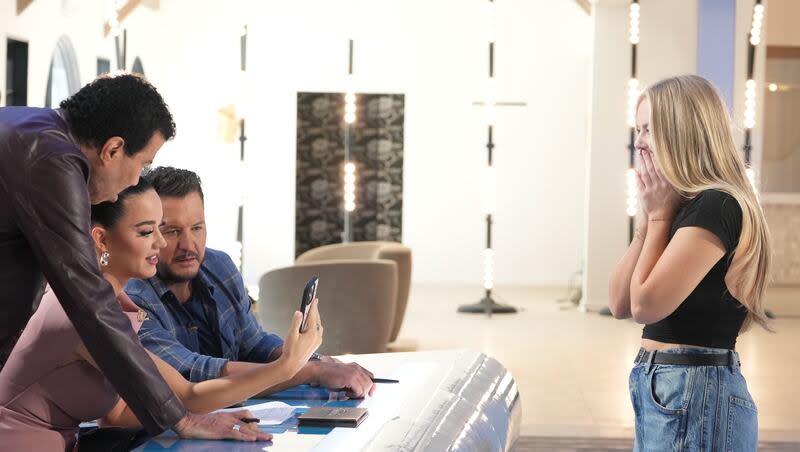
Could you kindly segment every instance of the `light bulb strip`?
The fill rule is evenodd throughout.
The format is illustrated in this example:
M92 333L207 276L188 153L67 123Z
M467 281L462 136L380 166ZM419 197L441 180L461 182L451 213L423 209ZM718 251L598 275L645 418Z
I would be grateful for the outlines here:
M764 5L758 2L754 5L753 10L752 23L751 21L750 40L749 38L750 45L755 46L759 45L761 41L761 36L762 24L764 16Z
M636 115L636 110L640 94L639 83L638 79L632 77L628 82L628 87L627 114L627 125L630 127L635 127Z
M758 85L755 79L754 72L756 48L761 42L762 27L765 13L765 8L761 0L756 0L755 4L753 8L747 57L747 80L745 84L745 94L743 122L744 132L744 140L743 149L745 164L749 166L751 161L752 142L752 130L756 124L756 103ZM755 189L755 174L751 168L748 168L748 178Z
M343 168L344 178L344 184L343 188L344 194L343 198L344 200L344 207L347 212L351 212L355 209L355 205L356 195L355 197L356 185L355 164L351 162L346 162Z
M349 124L353 124L356 120L356 113L357 109L356 102L356 95L350 91L345 94L345 112L344 119L345 123Z
M357 106L356 104L357 98L354 92L353 74L354 70L354 39L351 37L348 41L348 60L346 84L346 88L344 96L344 113L343 117L344 127L344 147L343 186L344 230L342 234L342 241L346 243L352 241L352 234L350 222L350 213L356 209L356 166L351 160L351 149L352 131L353 125L356 121Z
M639 43L640 38L639 34L640 30L639 26L640 24L640 6L637 1L633 1L630 5L629 10L629 40L631 44L635 45Z
M629 7L629 29L628 39L631 46L631 68L630 77L627 83L626 123L629 128L629 142L628 146L629 160L629 167L626 173L626 214L629 218L629 240L633 240L633 218L639 210L638 199L638 191L634 164L636 115L638 103L641 93L640 82L637 77L637 50L640 39L640 28L641 8L638 0L631 0Z
M753 8L749 41L747 74L748 79L745 85L745 104L743 124L746 131L754 128L756 123L756 105L757 84L753 76L755 56L755 49L761 42L761 37L765 8L761 0L757 0Z

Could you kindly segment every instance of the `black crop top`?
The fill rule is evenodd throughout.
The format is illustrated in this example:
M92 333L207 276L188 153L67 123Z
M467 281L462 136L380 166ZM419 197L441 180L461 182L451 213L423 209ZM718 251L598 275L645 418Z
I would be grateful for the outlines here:
M742 211L736 200L727 193L714 190L706 190L687 202L677 214L672 223L670 233L670 241L679 228L692 226L704 228L719 237L725 247L725 255L717 262L685 300L667 317L657 322L644 327L642 337L662 342L718 348L734 349L738 333L746 316L746 308L728 292L725 282L725 278L732 255L737 245L741 231Z

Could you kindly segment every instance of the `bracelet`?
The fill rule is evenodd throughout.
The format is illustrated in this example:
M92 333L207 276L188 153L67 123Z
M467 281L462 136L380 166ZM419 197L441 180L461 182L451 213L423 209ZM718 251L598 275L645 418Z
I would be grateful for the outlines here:
M671 221L671 220L663 218L649 218L648 221Z

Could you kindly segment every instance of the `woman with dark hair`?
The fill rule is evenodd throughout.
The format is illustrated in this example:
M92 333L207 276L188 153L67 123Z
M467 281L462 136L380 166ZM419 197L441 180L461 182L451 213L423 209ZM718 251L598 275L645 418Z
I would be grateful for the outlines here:
M71 450L75 447L79 422L101 418L103 425L140 426L138 419L105 378L94 362L52 291L47 291L38 309L23 332L0 375L0 450ZM161 200L144 179L136 185L122 192L116 202L105 202L92 207L92 236L103 275L113 288L120 308L127 314L134 329L138 329L146 317L125 294L123 289L129 278L147 278L155 275L159 250L166 244L158 229L162 215ZM155 355L149 354L161 375L189 410L204 413L242 401L270 387L289 379L304 365L321 343L322 335L316 301L313 302L309 316L310 327L303 333L299 333L301 317L297 311L286 337L283 353L279 359L243 373L197 383L189 383L174 369ZM271 438L252 424L238 422L232 428L254 439L265 440ZM250 417L246 411L231 416Z

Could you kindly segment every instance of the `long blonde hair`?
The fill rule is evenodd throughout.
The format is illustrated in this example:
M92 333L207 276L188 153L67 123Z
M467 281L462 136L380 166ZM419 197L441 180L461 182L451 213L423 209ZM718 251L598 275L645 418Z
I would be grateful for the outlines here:
M730 292L748 311L742 330L746 330L754 321L770 331L763 304L772 261L770 235L758 197L748 178L743 158L734 141L731 118L716 88L704 78L692 74L664 79L650 86L640 96L639 103L646 97L651 106L650 127L652 142L656 150L655 155L665 177L680 194L691 199L704 190L714 189L727 193L737 201L742 211L742 226L738 244L729 267L730 281L726 278Z

